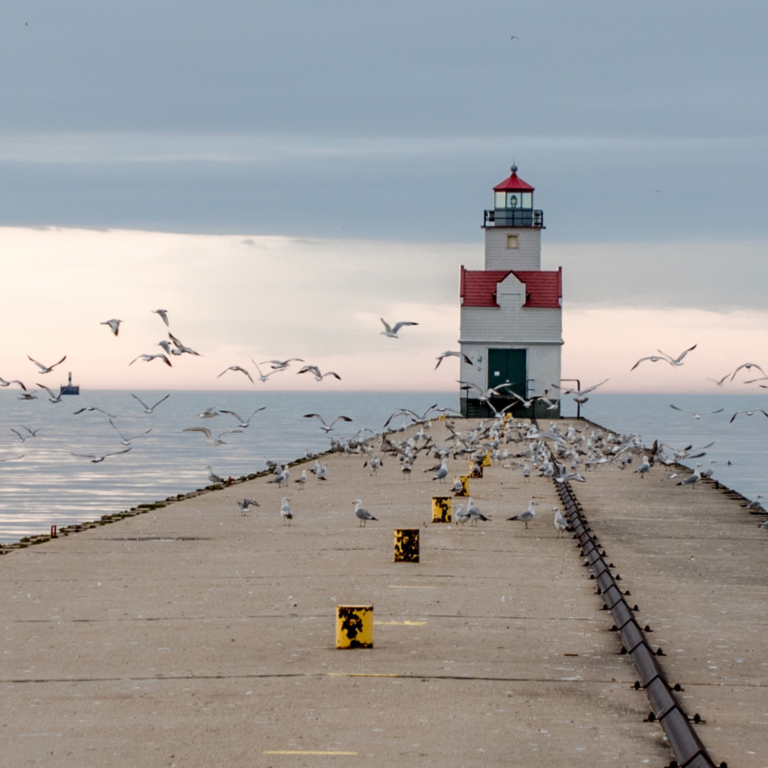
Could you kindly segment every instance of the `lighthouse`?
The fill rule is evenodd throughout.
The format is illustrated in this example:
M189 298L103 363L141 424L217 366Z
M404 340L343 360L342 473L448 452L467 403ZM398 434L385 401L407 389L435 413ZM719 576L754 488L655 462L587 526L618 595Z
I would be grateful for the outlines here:
M461 361L461 413L468 417L487 416L513 402L512 414L521 415L544 415L559 416L559 408L553 410L541 399L528 410L514 395L527 400L540 395L558 400L560 390L553 390L552 385L560 385L562 336L562 269L547 271L541 270L541 234L544 229L543 211L534 208L534 188L518 176L518 168L513 164L510 176L493 188L493 209L485 210L483 227L485 238L484 269L469 270L462 266L460 280L460 350L473 362ZM500 387L499 394L486 398L487 390Z

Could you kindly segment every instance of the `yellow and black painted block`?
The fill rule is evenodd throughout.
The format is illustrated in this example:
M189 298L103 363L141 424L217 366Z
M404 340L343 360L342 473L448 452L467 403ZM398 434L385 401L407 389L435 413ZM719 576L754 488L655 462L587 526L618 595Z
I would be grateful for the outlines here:
M458 477L454 476L454 485L459 479L462 487L461 491L455 491L454 494L455 497L469 497L470 494L469 483L470 476L468 475Z
M473 462L470 465L470 478L483 478L483 468L482 464L477 463Z
M484 456L482 462L482 467L487 467L491 466L491 451L488 451Z
M360 606L340 605L337 608L336 635L336 647L341 649L354 648L373 648L373 605Z
M394 562L419 562L419 529L394 529ZM451 499L448 499L449 504Z
M451 523L451 497L447 496L436 496L432 498L432 523Z

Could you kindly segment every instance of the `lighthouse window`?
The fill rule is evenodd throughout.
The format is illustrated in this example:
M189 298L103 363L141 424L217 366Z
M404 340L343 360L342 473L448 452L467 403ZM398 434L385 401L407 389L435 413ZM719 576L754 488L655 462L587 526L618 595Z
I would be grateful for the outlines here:
M507 236L507 246L506 244L507 249L519 249L519 236L516 234L511 234Z
M507 208L514 209L520 207L520 197L518 193L508 193L507 198Z
M501 209L505 208L505 192L495 192L495 209Z
M528 192L525 192L521 194L522 200L521 207L528 209L532 208L532 193Z

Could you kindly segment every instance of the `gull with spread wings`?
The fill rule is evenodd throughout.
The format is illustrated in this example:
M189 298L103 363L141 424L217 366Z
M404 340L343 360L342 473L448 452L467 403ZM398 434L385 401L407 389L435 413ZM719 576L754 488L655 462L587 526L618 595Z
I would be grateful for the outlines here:
M399 338L397 334L400 329L405 326L415 326L419 323L407 321L400 321L391 327L383 318L379 318L384 326L385 330L381 332L381 334L391 338Z
M41 370L38 372L41 374L46 374L51 372L55 367L59 365L66 360L66 355L59 361L49 366L44 365L41 363L35 360L28 355L28 359L37 365Z
M657 350L661 356L661 357L655 355L642 358L635 363L631 370L634 370L642 362L646 360L651 360L652 362L663 361L668 363L674 367L678 367L683 365L683 361L687 354L697 348L697 344L694 344L693 346L685 350L675 358L660 350Z

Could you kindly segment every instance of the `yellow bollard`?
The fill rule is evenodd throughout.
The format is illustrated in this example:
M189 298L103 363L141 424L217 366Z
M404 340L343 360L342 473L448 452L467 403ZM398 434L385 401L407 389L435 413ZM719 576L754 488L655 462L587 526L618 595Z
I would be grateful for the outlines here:
M394 529L394 562L419 562L419 529ZM451 499L448 499L449 504Z
M469 478L468 474L463 476L454 476L454 484L460 480L461 482L462 490L454 492L454 497L467 497L470 495L469 484Z
M362 606L338 605L337 610L336 635L336 647L340 649L355 648L373 648L373 605Z
M440 421L445 421L447 417L446 418L446 414L442 414L435 420Z
M470 466L470 478L483 478L483 468L482 464L477 464L471 461Z
M491 451L488 451L484 456L482 462L482 467L487 467L491 466Z
M447 496L437 496L432 498L432 523L451 523L451 498Z

